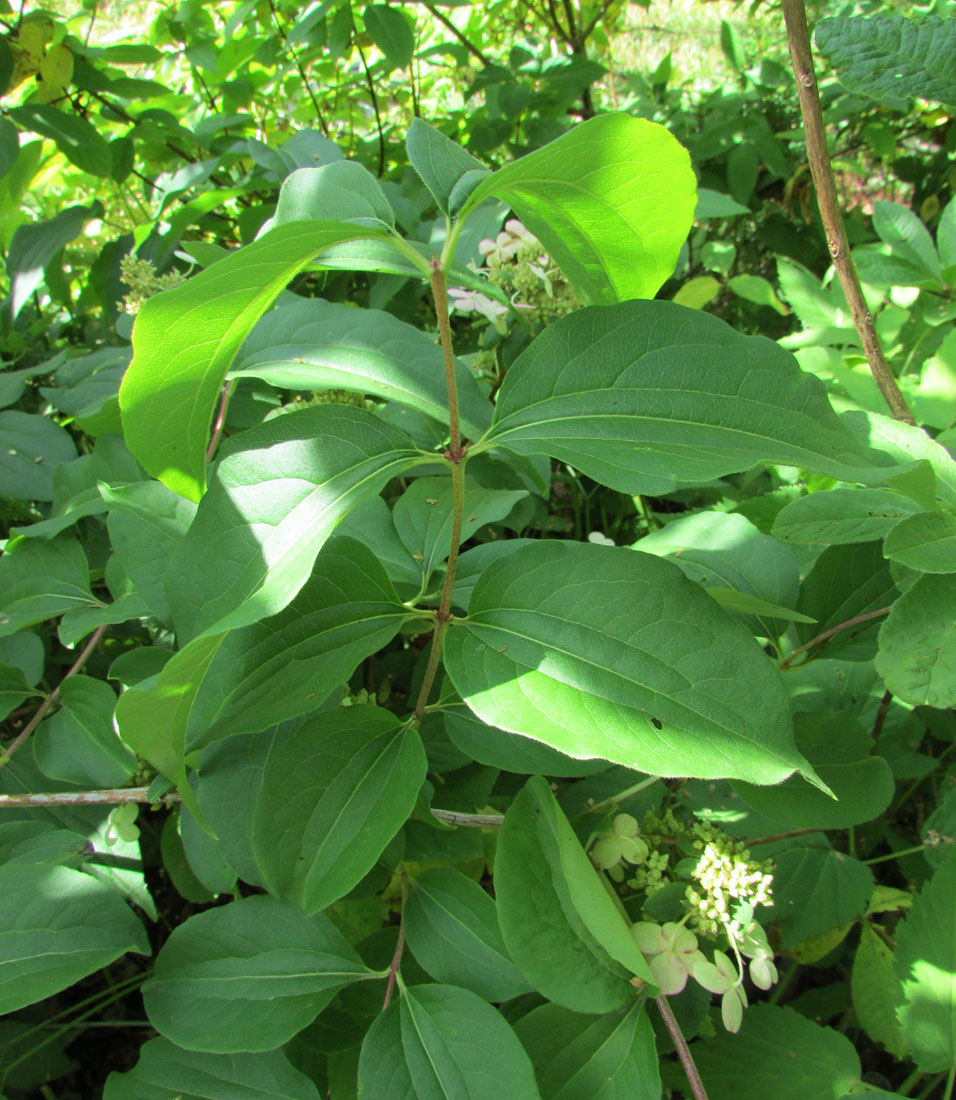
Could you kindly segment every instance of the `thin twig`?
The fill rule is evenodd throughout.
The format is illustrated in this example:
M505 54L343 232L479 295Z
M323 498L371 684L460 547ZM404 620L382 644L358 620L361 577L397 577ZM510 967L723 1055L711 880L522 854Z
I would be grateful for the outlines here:
M673 1041L694 1096L695 1100L708 1100L707 1094L686 1040L664 994L659 994L655 1000L663 1020Z
M760 846L803 835L820 832L820 828L801 828L747 840L746 844L748 848Z
M871 612L860 614L823 632L795 650L777 666L779 670L784 670L790 667L793 659L814 647L822 643L832 636L848 628L889 613L893 607L887 606Z
M804 0L782 0L792 64L796 80L809 162L829 250L857 330L860 336L871 372L894 418L915 425L915 420L886 361L872 315L865 301L846 235L827 147L807 24Z
M377 124L379 144L379 163L377 175L380 179L384 176L385 160L385 143L383 125L374 85L363 49L356 38L355 44L358 51L366 79L367 85Z
M492 66L493 62L456 27L452 21L426 0L422 0L422 5L435 18L453 33L453 34L466 48L475 57L486 67Z
M310 82L306 74L294 45L288 41L288 37L279 20L273 0L268 0L269 7L276 27L279 33L285 36L290 53L314 108L321 130L325 137L329 137L329 132L326 121L314 93Z
M234 382L231 378L225 384L222 391L220 405L211 440L207 448L205 459L207 464L211 461L219 441L224 424Z
M504 821L504 815L492 814L466 813L441 809L432 808L431 813L435 818L448 824L463 827L486 828L501 828Z
M59 700L63 683L79 671L93 651L107 628L104 624L95 630L80 655L58 684L45 699L27 725L10 745L0 750L0 770L4 767L19 748L30 736L50 710Z
M383 1012L388 1008L400 968L405 942L404 921L407 898L407 876L403 867L401 874L401 906L397 944L389 968L389 974L382 1008Z
M892 692L888 690L883 695L880 700L871 732L871 736L874 740L878 738L884 724L893 696Z
M29 807L144 803L156 802L166 804L181 801L178 792L170 791L154 801L148 797L148 787L127 788L19 794L13 795L0 795L0 809L24 807Z

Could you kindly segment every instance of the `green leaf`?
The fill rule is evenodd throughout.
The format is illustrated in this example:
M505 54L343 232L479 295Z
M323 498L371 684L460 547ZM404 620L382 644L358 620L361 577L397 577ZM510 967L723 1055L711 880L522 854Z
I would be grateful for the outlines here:
M65 534L49 541L21 539L9 540L0 562L0 637L8 636L19 630L78 608L99 607L99 602L90 592L89 565L83 547L73 535Z
M838 488L815 492L792 501L783 508L774 522L773 535L784 542L833 544L860 543L882 538L902 520L919 512L919 505L901 494L880 489Z
M792 1009L760 1003L745 1010L740 1033L720 1033L717 1037L694 1045L694 1058L711 1100L808 1100L837 1100L859 1083L861 1071L859 1059L850 1041L835 1029L819 1026Z
M874 460L832 411L822 383L801 371L790 353L762 337L744 337L715 317L670 303L633 301L610 307L577 311L548 327L512 365L499 392L493 427L479 446L499 444L520 454L546 453L618 491L654 495L670 493L681 483L696 483L747 469L762 461L802 466L846 480L858 480Z
M501 1014L471 991L451 986L424 984L404 988L400 1000L378 1016L363 1041L358 1070L358 1094L379 1100L499 1100L540 1100L529 1057Z
M87 787L117 787L125 785L136 770L136 757L118 738L113 728L113 715L118 697L106 682L78 674L63 681L60 687L61 708L38 727L33 739L34 756L39 768L51 778Z
M345 224L313 221L286 224L216 263L177 288L151 298L137 316L133 334L134 356L119 392L126 444L147 470L181 495L197 501L205 489L205 457L210 425L223 380L244 339L281 290L318 253L338 242L382 235L382 231Z
M953 920L954 900L956 893L956 855L951 853L914 900L911 912L896 931L895 970L903 991L898 1016L909 1054L923 1073L946 1072L956 1061L956 925Z
M155 681L150 680L127 689L117 702L115 716L120 735L125 743L175 783L184 803L204 828L209 829L187 779L185 761L185 737L191 710L204 677L225 635L217 634L197 639L181 650L165 664Z
M2 179L13 166L19 153L19 134L17 129L9 119L3 118L0 122L0 179ZM1 76L0 78L0 86L5 86Z
M59 466L75 459L77 455L75 444L69 434L54 421L45 416L28 414L17 410L0 411L0 496L24 500L49 501L54 497L53 475Z
M389 712L369 705L330 710L307 722L275 749L266 762L255 810L252 839L254 855L270 891L293 899L308 913L316 913L347 893L373 868L379 856L410 815L426 773L427 762L419 736Z
M447 394L441 349L427 335L384 311L360 309L320 299L310 299L290 305L282 305L264 316L252 331L230 373L230 377L258 377L278 387L294 390L348 389L410 406L448 425ZM491 425L492 406L475 381L474 374L458 360L456 376L463 432L476 439Z
M453 192L464 176L473 173L476 182L489 172L483 164L435 128L418 118L414 118L406 136L406 148L409 161L435 200L440 211L446 214L450 213L450 200Z
M593 304L609 304L630 298L651 298L672 273L692 221L696 198L696 183L687 153L662 125L614 112L592 118L546 146L496 171L473 191L461 211L462 220L491 194L508 203L527 228L539 239L584 300Z
M263 231L298 221L346 222L360 226L378 228L393 228L395 215L377 180L365 167L354 161L342 160L317 167L304 167L292 172L284 181L280 189L275 215L263 226Z
M884 541L884 556L912 569L927 573L956 573L956 517L951 513L931 511L918 513L905 519L891 530Z
M495 901L475 882L450 866L427 870L416 879L404 911L407 942L417 960L428 973L438 981L465 987L488 1001L501 1002L528 992L530 987L512 961L501 938Z
M65 867L12 863L0 866L0 1013L10 1012L50 996L116 960L128 950L148 955L150 950L144 928L116 890L85 874Z
M661 1082L653 1030L643 1006L636 1004L625 1010L596 1017L581 1015L556 1004L544 1004L519 1019L514 1029L534 1063L542 1100L634 1100L660 1100Z
M287 606L308 579L317 554L337 524L354 504L376 495L388 480L421 461L421 454L405 434L364 409L341 405L323 405L280 416L241 434L219 464L215 480L200 505L194 522L171 558L166 583L179 635L189 637L245 626L275 614Z
M699 221L750 213L749 207L738 202L728 195L704 188L699 188L697 194L697 202L694 214L694 219Z
M551 1000L578 1012L599 1013L616 1010L636 995L631 979L635 975L654 985L653 977L629 930L629 923L615 904L543 779L534 776L514 799L505 816L496 851L494 879L502 935L510 955L531 985Z
M434 571L449 556L453 515L453 490L449 477L439 478L419 478L403 493L394 506L392 517L398 535L421 568L424 584ZM460 542L465 542L481 527L488 523L505 520L516 504L530 495L525 490L503 490L482 488L466 477L466 484Z
M608 767L603 760L581 761L559 752L540 742L500 730L483 722L462 702L443 708L449 740L470 758L484 765L520 774L537 774L549 776L582 776Z
M792 776L779 786L764 788L736 781L733 786L746 805L769 820L787 829L842 829L878 818L889 806L895 791L893 774L885 760L873 754L874 744L869 733L856 717L848 713L813 711L795 715L796 745L837 798L833 799L811 785L801 776Z
M310 579L287 608L263 622L229 633L208 669L191 714L188 739L192 748L229 736L262 730L277 723L316 710L326 697L346 683L361 661L384 648L394 637L408 615L373 552L354 540L336 536L322 549Z
M320 915L309 917L290 902L258 894L191 917L173 931L156 958L153 977L143 986L144 1005L151 1022L163 1036L185 1049L225 1053L270 1051L287 1041L316 1017L339 989L371 973L327 918Z
M774 918L780 921L780 946L786 948L848 925L864 913L874 889L874 877L869 867L855 859L833 849L805 846L789 846L775 856L776 866L774 876Z
M359 504L351 510L336 529L338 534L344 535L363 543L379 561L394 584L403 586L398 590L410 597L418 593L421 582L421 569L399 538L393 523L391 509L381 497L374 497Z
M173 1095L180 1100L320 1100L320 1094L311 1080L292 1066L280 1050L256 1053L216 1054L185 1051L162 1037L150 1040L142 1047L135 1067L127 1073L111 1073L104 1088L103 1100L169 1100Z
M125 572L154 615L164 622L171 622L172 612L165 590L164 579L170 558L185 535L196 513L196 503L185 499L157 481L143 482L115 487L100 485L100 494L109 507L107 525L112 547Z
M795 605L799 591L799 566L792 552L774 538L762 533L744 516L717 512L704 512L679 518L636 542L632 549L667 558L681 569L689 579L701 585L723 606L750 616L748 623L753 631L764 637L769 630L778 636L786 630L785 621L792 621L795 613L785 610ZM724 596L715 595L714 589L723 590ZM747 600L757 600L758 604L747 605ZM738 595L731 598L728 590Z
M801 645L845 623L852 624L828 636L812 650L812 656L837 657L842 660L869 660L873 658L876 635L884 620L878 615L868 620L852 621L891 605L898 595L889 567L882 555L879 542L829 546L817 559L801 586L797 609L815 621L811 624L797 624L796 633Z
M32 131L54 140L60 152L71 162L84 171L104 179L109 177L111 168L111 157L108 143L88 121L72 110L62 111L50 105L30 102L11 110L8 115L24 130Z
M703 309L718 296L721 290L721 283L712 276L699 276L688 281L674 294L671 300L677 304L696 309Z
M876 660L876 668L890 690L903 702L942 708L956 705L956 574L928 574L920 577L894 604L879 633L879 650Z
M412 27L402 9L385 4L377 4L365 8L363 14L366 30L374 43L382 52L392 68L408 68L414 52L415 41Z
M853 1009L858 1021L870 1039L883 1045L890 1054L899 1059L905 1058L906 1049L896 1012L902 1003L902 991L900 983L894 973L894 952L868 921L863 921L859 942L855 953L851 975L851 985Z
M956 106L956 22L933 15L926 15L917 20L908 19L896 12L869 17L847 16L822 19L817 26L814 37L817 47L837 71L841 82L851 90L886 102L914 96Z
M893 256L901 258L919 269L925 278L939 283L943 282L941 261L928 231L922 222L912 210L902 204L876 199L873 205L873 226L882 241L890 246ZM954 65L954 76L956 76L956 65ZM956 37L952 40L956 46Z
M789 311L777 296L771 284L765 279L759 276L749 275L739 275L730 279L728 285L732 292L739 297L758 305L770 307L780 314L785 316Z
M467 704L487 723L543 741L573 757L599 757L651 774L746 778L753 782L775 783L806 764L793 746L788 704L780 677L748 631L669 562L617 548L557 541L537 543L491 565L476 584L466 620L453 622L444 642L447 673Z
M706 587L705 590L723 609L754 617L767 623L775 618L788 622L813 622L810 618L781 606L769 603L757 597L731 589L718 587ZM766 627L759 627L756 633L761 633Z

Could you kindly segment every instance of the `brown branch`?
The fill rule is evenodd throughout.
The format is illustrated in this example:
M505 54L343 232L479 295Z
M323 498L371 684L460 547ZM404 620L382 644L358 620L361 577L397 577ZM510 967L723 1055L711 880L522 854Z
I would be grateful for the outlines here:
M693 1093L695 1100L709 1100L706 1091L687 1043L669 1005L665 995L659 994L655 1001L664 1022L671 1036Z
M95 630L80 655L57 686L51 691L27 725L10 745L0 750L0 769L2 769L18 749L29 737L60 698L62 684L80 670L95 648L107 628L104 624Z
M38 793L29 793L13 795L0 795L0 809L10 808L137 803L150 803L147 787L126 788ZM154 801L165 804L181 801L178 792L170 791Z
M823 632L795 650L777 666L779 670L784 670L790 667L792 662L797 656L806 652L813 647L825 641L830 637L850 627L889 613L891 606L887 606L871 612L860 614Z
M797 86L808 157L828 247L873 376L894 419L915 425L915 420L886 361L872 315L865 301L846 235L827 147L807 24L804 0L782 0L791 59Z
M461 43L475 57L486 67L492 66L493 62L479 49L456 27L452 21L426 0L422 0L422 5L435 18L447 28Z
M383 1012L388 1008L397 978L401 963L405 944L405 932L404 928L405 908L407 900L407 877L403 867L401 874L401 906L397 944L389 968L387 985L381 1012Z

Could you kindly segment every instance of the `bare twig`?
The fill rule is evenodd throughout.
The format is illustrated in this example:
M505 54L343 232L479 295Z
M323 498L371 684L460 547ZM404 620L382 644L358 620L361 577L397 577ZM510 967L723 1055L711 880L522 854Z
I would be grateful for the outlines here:
M407 897L407 878L404 867L401 873L401 908L397 944L389 968L389 974L382 1008L383 1012L388 1008L400 968L405 942L404 920Z
M777 666L779 670L784 670L790 667L792 662L795 658L827 640L832 636L848 628L889 613L891 606L887 606L871 612L860 614L823 632L795 650Z
M234 380L229 379L225 384L222 391L220 405L211 439L206 452L205 460L207 464L211 461L219 441L223 429Z
M688 1045L673 1014L665 995L659 994L655 1001L665 1024L677 1050L678 1054L694 1096L695 1100L708 1100L707 1094Z
M476 58L486 67L490 67L494 63L456 27L452 21L426 0L422 0L422 6L428 10L432 16L445 26L466 48Z
M45 807L137 803L150 803L147 786L132 788L104 789L97 790L0 795L0 808ZM178 792L171 791L158 798L157 802L165 804L181 801Z
M29 737L60 698L62 684L81 669L95 648L107 628L105 625L96 629L75 662L66 673L61 681L48 695L27 725L10 745L0 750L0 769L2 769L18 749Z
M377 125L379 145L379 163L377 175L380 179L384 176L385 162L385 143L382 119L380 113L378 99L372 78L363 49L356 38L355 44L358 51L366 79L366 82L375 116Z
M804 0L782 0L792 64L796 80L809 162L829 250L857 330L860 336L871 372L894 418L915 425L915 420L886 361L871 313L865 301L850 250L840 209L826 141L807 24Z

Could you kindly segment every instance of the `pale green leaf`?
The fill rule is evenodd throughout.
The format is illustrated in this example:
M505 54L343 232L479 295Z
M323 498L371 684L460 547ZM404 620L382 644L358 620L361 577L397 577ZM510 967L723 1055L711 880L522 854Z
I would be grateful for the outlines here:
M467 620L453 622L445 641L446 669L463 699L486 723L537 739L575 758L601 757L651 774L737 777L764 783L779 782L796 769L805 770L805 762L793 745L789 708L780 676L744 625L727 613L670 562L618 548L556 541L539 542L491 565L475 585Z
M928 573L956 573L956 517L951 513L932 511L918 513L902 521L890 531L884 541L884 553L887 558L915 570Z
M205 489L205 456L213 414L223 380L244 339L284 286L322 250L342 241L381 235L381 231L347 224L314 221L285 224L201 272L181 286L149 299L137 317L133 333L134 356L119 392L126 444L147 470L181 495L197 501Z
M447 394L441 349L429 336L384 311L359 309L319 298L281 305L263 317L247 339L229 375L233 377L259 377L280 388L304 391L332 389L345 389L408 405L446 424L448 420ZM471 371L457 361L456 377L463 432L475 439L489 427L493 407L478 386Z
M200 505L194 522L171 558L165 585L182 638L245 626L283 610L309 578L316 556L334 528L353 505L376 495L387 482L422 459L407 435L366 410L344 405L322 405L283 415L241 434L218 468L216 478Z
M924 1073L946 1072L956 1061L956 923L953 918L956 895L956 853L952 853L922 889L905 921L898 927L896 935L895 972L901 984L902 996L898 1016L910 1055Z
M610 307L577 311L548 327L512 365L499 393L494 425L481 445L499 444L520 454L548 453L618 491L656 495L669 493L682 483L697 483L749 468L763 461L802 466L848 480L869 476L880 456L869 455L831 409L822 382L802 372L791 355L765 338L743 336L715 317L666 302L633 301Z
M341 160L321 166L299 168L286 177L280 189L275 216L263 225L260 236L278 226L300 221L347 222L364 227L389 228L394 227L394 213L376 179L364 166L354 161Z
M956 705L956 574L922 575L894 604L890 613L880 630L876 667L889 689L903 702L944 708Z
M853 1010L860 1024L871 1039L882 1044L895 1058L902 1058L907 1053L896 1011L902 1002L902 989L894 971L894 952L882 936L877 933L870 922L864 921L860 931L860 938L854 957L851 979Z
M583 298L593 304L608 304L628 298L651 298L673 271L683 242L691 226L696 199L696 183L688 154L664 127L643 119L613 112L592 118L546 146L501 168L477 186L462 209L462 219L491 194L509 204L528 229L539 239Z

